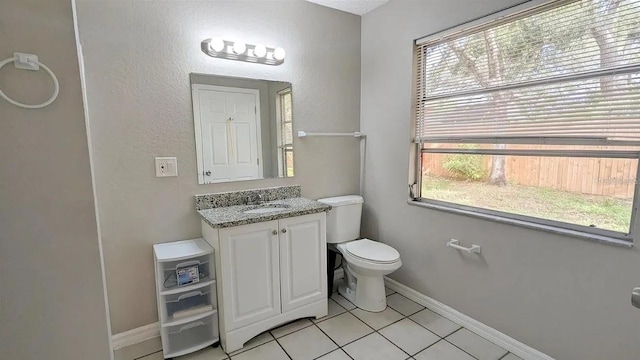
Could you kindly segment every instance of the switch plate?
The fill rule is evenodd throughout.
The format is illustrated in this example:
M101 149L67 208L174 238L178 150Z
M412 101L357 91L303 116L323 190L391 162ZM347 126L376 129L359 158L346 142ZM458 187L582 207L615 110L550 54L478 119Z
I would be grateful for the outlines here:
M156 157L155 160L156 177L173 177L178 176L177 167L177 157Z

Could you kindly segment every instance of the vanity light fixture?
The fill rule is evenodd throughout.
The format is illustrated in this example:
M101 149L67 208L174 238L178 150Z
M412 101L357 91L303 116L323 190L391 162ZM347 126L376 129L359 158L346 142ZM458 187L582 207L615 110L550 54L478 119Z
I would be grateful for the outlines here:
M267 54L267 49L264 45L260 44L259 44L254 47L254 55L259 58L264 58Z
M245 43L238 41L236 41L233 46L233 52L238 55L242 55L243 54L247 51L247 47Z
M209 56L213 57L257 63L271 65L279 65L283 63L286 55L285 50L280 47L273 48L260 44L255 45L251 44L247 44L241 41L234 41L224 40L220 38L214 37L201 42L201 47L202 51Z
M216 52L220 52L224 50L225 48L225 41L219 38L212 38L208 45L210 50Z
M280 47L279 47L275 49L273 53L273 57L278 61L280 61L284 60L286 54L284 49Z

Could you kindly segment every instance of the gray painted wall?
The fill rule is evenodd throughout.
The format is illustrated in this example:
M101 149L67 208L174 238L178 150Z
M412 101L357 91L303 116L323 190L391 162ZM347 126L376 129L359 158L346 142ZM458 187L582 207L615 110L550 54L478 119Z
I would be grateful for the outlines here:
M85 359L105 360L110 358L109 341L90 166L73 20L71 0L23 0L19 1L0 1L0 60L13 56L14 51L34 53L57 74L60 84L59 98L49 107L38 110L19 109L0 98L0 224L0 357L4 359L35 360L47 359L56 360ZM10 63L0 71L0 88L15 99L30 103L39 103L51 96L51 81L44 71L32 72L17 70Z
M195 211L194 194L288 184L301 184L304 196L311 198L354 193L359 190L359 150L357 141L349 138L312 138L295 141L295 178L206 185L197 185L196 162L189 73L203 73L291 82L295 93L293 102L295 130L351 132L359 130L360 102L360 17L301 1L100 1L78 0L80 37L85 58L93 156L113 332L118 333L157 321L151 244L201 236L200 221ZM200 42L212 36L283 47L287 53L286 61L278 67L211 58L201 53ZM154 156L177 156L180 176L173 178L155 178Z
M521 2L517 0L450 0L446 1L426 0L422 1L393 1L365 15L362 20L362 73L361 128L367 135L364 234L394 246L401 254L404 266L391 277L558 359L572 360L635 359L640 353L640 312L630 306L630 290L640 284L640 255L637 248L628 249L411 206L406 203L409 167L412 82L412 41L416 39ZM444 246L452 238L481 245L484 253L480 257L463 255Z

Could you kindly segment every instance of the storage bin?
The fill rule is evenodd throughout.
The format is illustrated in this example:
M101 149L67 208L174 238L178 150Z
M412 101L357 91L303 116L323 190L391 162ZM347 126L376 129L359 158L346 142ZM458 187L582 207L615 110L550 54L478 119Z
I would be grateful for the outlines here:
M193 266L198 266L199 278L198 282L205 282L215 278L215 269L210 262L210 255L202 255L204 256L195 257L191 259L175 261L164 262L160 264L162 269L162 291L171 290L179 288L177 278L176 272L178 269L187 268ZM188 286L195 284L183 285Z
M165 358L172 357L176 357L196 351L212 344L218 339L218 314L216 312L210 315L185 323L163 327L163 348Z
M165 295L164 298L166 317L169 322L182 318L195 315L202 312L210 311L215 309L215 300L216 296L215 291L215 284L214 284L179 293Z

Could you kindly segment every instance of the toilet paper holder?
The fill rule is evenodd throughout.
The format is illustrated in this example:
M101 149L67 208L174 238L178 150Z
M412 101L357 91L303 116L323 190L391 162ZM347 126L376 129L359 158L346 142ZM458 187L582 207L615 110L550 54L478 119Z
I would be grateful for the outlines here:
M640 287L635 287L632 292L632 296L631 301L633 306L637 308L640 308Z
M459 245L460 241L455 239L451 239L447 244L447 246L458 250L464 251L470 254L473 253L480 254L481 252L481 246L474 244L470 247L469 248L465 247Z

